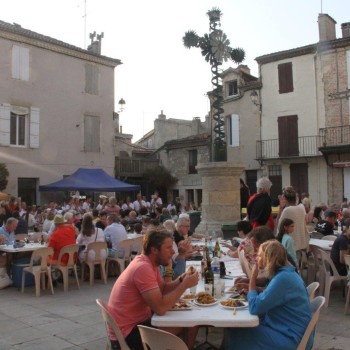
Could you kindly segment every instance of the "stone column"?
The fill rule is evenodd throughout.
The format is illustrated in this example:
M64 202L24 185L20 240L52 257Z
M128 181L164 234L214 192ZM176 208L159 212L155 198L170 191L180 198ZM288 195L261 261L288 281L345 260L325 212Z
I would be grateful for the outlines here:
M198 174L202 177L202 204L201 221L194 231L197 233L211 233L212 230L221 231L221 225L226 224L232 224L241 219L240 218L240 176L245 168L232 162L211 162L197 165Z

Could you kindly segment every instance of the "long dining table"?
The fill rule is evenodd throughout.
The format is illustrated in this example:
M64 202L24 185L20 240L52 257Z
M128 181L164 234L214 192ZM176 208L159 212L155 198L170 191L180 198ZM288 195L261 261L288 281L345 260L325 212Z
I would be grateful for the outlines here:
M259 325L259 317L249 313L248 307L237 308L233 309L222 306L220 301L228 298L233 293L228 291L233 285L236 278L245 275L242 270L239 260L225 256L219 260L224 262L226 270L226 275L223 279L225 286L224 292L220 298L218 298L215 304L207 305L197 305L194 301L186 300L190 307L183 310L169 311L161 316L154 314L151 321L152 325L159 327L185 327L202 326L225 327L255 327ZM186 266L192 266L200 272L201 265L201 261L187 261ZM204 282L202 278L197 286L196 293L204 290ZM185 294L191 293L188 289Z

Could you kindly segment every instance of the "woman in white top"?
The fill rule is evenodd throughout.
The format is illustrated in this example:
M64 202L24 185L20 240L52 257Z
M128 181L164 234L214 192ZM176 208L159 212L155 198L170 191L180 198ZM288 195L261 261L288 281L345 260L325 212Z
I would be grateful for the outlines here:
M308 231L306 225L306 215L304 207L296 204L296 191L290 186L285 188L283 192L283 196L286 201L286 206L284 207L279 220L278 227L285 218L293 220L294 224L294 231L290 234L294 241L296 251L305 249L308 247L309 237Z
M93 221L92 215L90 213L86 213L83 217L81 231L77 237L76 243L83 247L82 248L79 254L79 258L82 262L87 259L91 261L95 259L95 251L90 251L88 256L86 256L88 243L97 242L105 242L103 230L94 226ZM104 253L106 257L108 252L104 251L105 252L101 252L102 258Z

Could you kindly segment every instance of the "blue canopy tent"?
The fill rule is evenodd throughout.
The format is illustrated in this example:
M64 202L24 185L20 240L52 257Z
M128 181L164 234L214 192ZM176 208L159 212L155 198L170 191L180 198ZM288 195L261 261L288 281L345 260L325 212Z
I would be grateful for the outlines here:
M92 169L80 168L73 173L73 174L58 181L50 184L39 186L39 191L83 191L106 192L115 192L138 191L140 190L140 186L126 183L115 178L106 173L102 168Z

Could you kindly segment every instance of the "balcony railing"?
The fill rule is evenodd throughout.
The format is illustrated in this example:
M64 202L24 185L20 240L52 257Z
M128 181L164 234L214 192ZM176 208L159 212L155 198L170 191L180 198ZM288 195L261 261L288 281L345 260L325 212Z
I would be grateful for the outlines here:
M322 147L341 146L350 145L350 125L335 127L324 128L320 129L320 136L322 139Z
M142 175L146 169L152 168L159 164L159 160L146 160L128 159L124 159L116 158L115 164L115 175L118 177L137 177L142 176Z
M264 159L287 158L304 157L319 156L323 155L320 153L318 148L322 146L322 137L315 135L317 136L306 136L298 138L298 149L289 150L285 150L281 151L280 146L279 139L274 139L257 141L256 146L256 151L257 159Z

